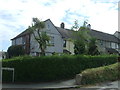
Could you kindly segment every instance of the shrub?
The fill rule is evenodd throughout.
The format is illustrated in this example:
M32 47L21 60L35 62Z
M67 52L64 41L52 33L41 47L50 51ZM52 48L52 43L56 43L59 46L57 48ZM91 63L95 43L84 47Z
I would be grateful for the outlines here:
M73 77L78 73L88 68L93 68L106 65L112 64L116 62L117 62L117 56L110 55L108 56L75 56L70 56L64 55L66 56L49 56L33 57L27 56L21 57L17 57L9 59L4 60L3 63L3 67L10 67L15 68L15 82L34 82L51 81L65 79ZM6 75L2 77L5 78L8 76Z
M102 67L95 68L89 69L86 70L81 73L82 75L81 85L82 84L93 84L102 82L107 81L111 81L120 79L120 75L119 77L120 73L119 70L120 72L120 65L119 67L118 63L116 63L114 64Z
M74 52L76 55L80 55L85 53L85 43L84 42L79 40L80 41L77 40L75 41L74 42Z
M96 44L96 39L95 38L91 38L89 43L88 46L88 54L91 55L99 55L100 53L98 50L98 48Z
M10 46L7 51L9 56L9 58L17 56L24 55L25 53L25 52L22 46L20 45L13 45L15 46Z

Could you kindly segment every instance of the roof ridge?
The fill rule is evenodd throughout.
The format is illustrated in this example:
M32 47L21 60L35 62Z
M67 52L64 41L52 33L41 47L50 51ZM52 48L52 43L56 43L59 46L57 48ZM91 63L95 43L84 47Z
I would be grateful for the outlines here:
M26 29L19 34L13 38L10 40L12 40L18 37L22 34L28 30L28 28ZM45 22L51 19L47 19L41 22Z
M60 27L56 26L55 27L65 30L70 31L76 32L75 31L70 29L64 28L64 29Z
M110 34L105 32L99 31L92 29L94 31L106 34L114 36L114 34Z

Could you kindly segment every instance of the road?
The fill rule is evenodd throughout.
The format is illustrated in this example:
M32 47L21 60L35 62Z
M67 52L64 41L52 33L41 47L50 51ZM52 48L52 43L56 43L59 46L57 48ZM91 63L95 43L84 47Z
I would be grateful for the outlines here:
M60 90L62 89L63 90L120 90L120 81L107 82L98 84L97 85L87 86L83 86L80 88L73 88L76 87L75 82L75 80L73 79L71 80L70 80L59 82L46 83L38 84L25 84L27 85L23 84L3 84L2 88L3 86L3 89L1 90L57 90L55 89ZM59 88L61 89L58 89Z

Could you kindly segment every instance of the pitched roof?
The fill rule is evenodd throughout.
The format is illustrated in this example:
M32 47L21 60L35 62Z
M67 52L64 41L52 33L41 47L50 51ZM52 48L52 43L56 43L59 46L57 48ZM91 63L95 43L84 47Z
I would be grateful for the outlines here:
M71 38L74 39L75 37L73 34L73 32L77 32L72 30L67 29L59 28L61 27L56 27L58 31L62 36L63 38L67 39Z
M91 36L92 36L97 39L102 40L113 42L120 43L120 40L116 37L114 35L102 32L91 29L92 30L89 30ZM75 35L74 37L73 32L77 32L72 30L66 29L62 29L64 28L57 27L58 31L61 33L62 37L67 39L68 38L75 38Z
M12 39L10 40L14 40L15 39L23 36L31 33L27 28L26 30L19 34L15 37ZM43 22L45 22L51 19L48 19Z
M120 34L120 31L116 31L115 34L116 32Z
M107 41L120 43L120 40L116 37L114 35L102 32L98 31L92 29L91 31L90 29L90 35L96 38L97 39L103 40Z
M10 40L13 40L17 38L21 37L25 35L30 34L30 31L27 29L12 39Z
M118 54L120 53L116 50L111 48L106 48L107 52L111 54L115 53Z
M108 41L113 42L120 43L120 39L119 39L116 37L114 35L102 32L91 29L90 31L90 35L95 37L97 39ZM74 31L69 29L64 29L59 27L55 27L62 36L62 38L66 39L70 38L75 39L75 35L73 35L73 32L77 32L78 31ZM15 39L19 37L21 37L27 34L30 34L29 30L27 29L12 39L11 40ZM43 22L46 22L47 20L51 20L49 19L48 19Z

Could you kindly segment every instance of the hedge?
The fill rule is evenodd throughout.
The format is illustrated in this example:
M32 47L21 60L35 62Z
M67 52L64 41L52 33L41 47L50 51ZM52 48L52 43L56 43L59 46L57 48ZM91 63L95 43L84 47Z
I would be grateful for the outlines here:
M25 54L25 50L24 50L23 46L19 45L12 45L14 46L10 46L7 51L9 58L16 57L17 56L24 55Z
M78 73L79 73L84 70L88 68L93 68L101 66L113 64L113 63L117 62L117 56L114 55L102 56L69 56L64 55L66 56L50 56L34 57L26 56L20 57L16 57L11 59L7 59L3 61L3 67L8 67L15 68L15 82L36 82L51 81L65 79L73 77ZM5 79L9 77L11 78L9 75L4 72L2 73L4 74L3 79L4 81L8 81Z
M89 69L86 70L81 73L82 75L81 85L82 84L84 85L89 84L93 84L102 82L109 81L120 80L120 65L117 63L114 64L102 67L95 68Z

